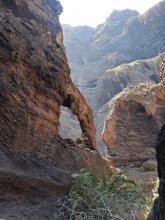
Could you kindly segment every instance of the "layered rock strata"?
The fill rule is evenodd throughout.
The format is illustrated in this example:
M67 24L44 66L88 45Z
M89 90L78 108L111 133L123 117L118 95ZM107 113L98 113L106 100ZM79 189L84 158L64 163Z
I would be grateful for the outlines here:
M90 147L95 149L95 130L91 111L84 98L72 82L69 75L70 70L67 63L62 40L62 31L58 19L58 15L62 9L58 1L38 1L35 3L31 1L7 1L1 1L1 27L1 36L0 34L1 46L0 56L1 62L0 66L1 72L1 89L2 117L8 117L11 115L13 121L19 118L20 123L13 123L13 135L12 144L18 149L34 149L35 137L39 136L43 139L49 137L49 140L54 140L54 135L58 134L60 106L63 105L71 109L72 112L77 115L81 125L82 130L88 138ZM1 122L2 127L6 127L6 130L10 130L9 124L10 118L7 123L5 120ZM3 139L8 135L9 131L2 135ZM26 108L26 113L22 110ZM24 137L21 141L22 133Z
M79 91L72 82L63 44L62 30L59 21L59 14L63 11L59 1L53 0L28 0L0 0L0 204L0 218L7 219L60 219L54 217L56 196L55 195L67 192L73 181L71 173L82 168L90 169L94 174L101 174L110 170L110 165L108 161L102 160L96 148L95 135L95 127L93 121L92 111ZM84 141L75 142L71 140L63 140L59 135L59 125L60 109L61 105L67 107L78 117L84 137Z

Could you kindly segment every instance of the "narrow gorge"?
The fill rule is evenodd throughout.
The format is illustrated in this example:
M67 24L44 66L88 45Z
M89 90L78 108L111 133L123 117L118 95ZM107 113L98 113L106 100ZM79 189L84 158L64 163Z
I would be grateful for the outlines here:
M7 220L88 220L92 219L101 220L165 220L165 121L165 0L161 1L146 12L142 14L134 10L126 9L120 11L116 10L112 12L104 23L99 25L95 28L86 26L71 27L67 24L60 24L59 17L64 10L59 0L0 0L0 219Z

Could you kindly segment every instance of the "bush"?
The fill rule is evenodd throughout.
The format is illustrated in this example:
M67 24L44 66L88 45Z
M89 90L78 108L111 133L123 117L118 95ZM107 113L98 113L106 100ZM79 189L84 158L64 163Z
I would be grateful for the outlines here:
M70 217L66 219L85 220L105 220L116 219L121 220L128 219L135 219L136 210L140 209L146 212L149 210L150 206L149 202L141 192L133 181L129 179L128 175L124 172L120 172L116 174L106 174L103 178L99 178L94 176L90 173L82 169L79 174L73 174L78 178L75 184L72 188L69 194L68 200L70 205L65 206Z

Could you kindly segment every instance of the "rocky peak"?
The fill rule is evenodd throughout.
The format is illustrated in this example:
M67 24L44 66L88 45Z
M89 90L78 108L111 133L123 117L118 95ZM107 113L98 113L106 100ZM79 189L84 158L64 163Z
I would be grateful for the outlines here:
M111 14L107 19L105 23L99 26L97 30L96 37L97 38L99 39L102 35L102 37L106 37L106 35L108 35L110 39L110 37L115 37L120 34L121 34L125 24L131 19L136 17L140 14L138 12L133 10L126 9L124 10L114 10ZM96 41L97 43L97 40Z
M107 24L112 25L114 21L115 22L119 22L126 21L131 18L138 16L140 14L137 11L128 9L124 9L126 10L114 10L111 14L107 19L106 22Z

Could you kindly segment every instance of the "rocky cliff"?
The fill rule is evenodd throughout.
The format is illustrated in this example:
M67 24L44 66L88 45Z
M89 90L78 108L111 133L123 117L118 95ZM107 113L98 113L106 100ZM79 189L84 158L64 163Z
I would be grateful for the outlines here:
M72 82L69 75L70 70L66 61L62 40L62 31L58 21L58 14L61 9L58 2L50 1L50 4L40 2L32 3L31 1L19 3L12 1L12 4L7 1L1 3L1 47L1 94L5 94L6 98L0 102L3 103L2 116L8 118L11 113L13 120L20 118L20 123L13 124L13 128L16 132L11 143L18 149L22 149L26 150L29 146L34 149L33 145L35 141L35 136L40 136L43 140L48 137L53 140L55 135L58 134L60 107L62 105L69 108L72 112L78 116L83 131L88 137L90 147L95 146L95 131L92 117L92 113L85 100ZM10 130L10 126L5 121L0 124ZM9 131L2 135L3 139L8 135ZM27 113L25 114L22 108L27 108ZM22 134L24 134L24 140L21 140ZM4 109L12 109L8 112ZM35 125L33 119L35 117ZM42 7L39 7L40 3Z
M63 11L59 1L53 0L38 0L34 1L18 0L0 0L0 201L0 218L7 219L60 219L55 215L56 211L56 195L67 191L72 183L71 172L84 168L88 168L93 172L98 174L108 170L110 165L107 161L102 160L96 149L95 134L95 128L93 120L92 111L79 91L72 82L63 44L62 30L59 21L59 14ZM70 140L63 140L59 135L59 125L60 109L61 105L67 107L78 117L84 137L84 141L79 141L79 144Z

